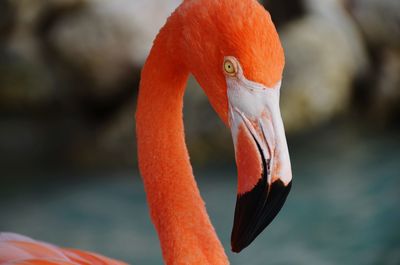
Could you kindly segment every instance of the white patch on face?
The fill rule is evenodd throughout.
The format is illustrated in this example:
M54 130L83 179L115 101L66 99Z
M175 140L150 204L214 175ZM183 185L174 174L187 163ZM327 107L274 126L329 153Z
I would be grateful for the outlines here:
M266 159L271 159L271 165L276 168L276 176L268 176L270 182L275 181L275 177L280 179L287 185L290 181L292 176L291 171L290 161L279 104L281 82L280 81L272 88L263 85L249 80L243 75L243 71L239 63L236 58L229 56L224 59L234 62L236 69L235 74L226 74L227 93L229 104L229 122L234 143L236 145L238 130L241 123L245 124L260 146ZM254 127L254 124L258 124L259 130Z

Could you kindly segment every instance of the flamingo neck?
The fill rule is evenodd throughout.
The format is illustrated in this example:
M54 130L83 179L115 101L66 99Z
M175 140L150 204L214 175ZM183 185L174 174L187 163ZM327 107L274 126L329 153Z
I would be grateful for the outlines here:
M166 264L209 264L216 265L229 264L227 257L210 221L193 175L184 138L184 129L182 115L184 90L189 73L174 55L182 53L176 45L175 30L171 30L173 22L171 18L166 25L160 32L142 71L142 77L139 92L136 119L139 165L144 184L152 220L158 233L164 258Z

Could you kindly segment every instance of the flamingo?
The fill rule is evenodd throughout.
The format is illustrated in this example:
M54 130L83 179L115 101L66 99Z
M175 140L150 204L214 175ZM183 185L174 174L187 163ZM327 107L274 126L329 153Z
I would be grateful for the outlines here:
M142 71L136 115L136 124L139 164L152 220L159 236L163 257L166 264L206 264L215 265L230 264L208 216L193 175L185 142L182 114L184 90L189 74L193 75L205 92L211 104L223 122L230 128L234 144L238 175L237 196L231 240L232 251L239 252L250 244L275 217L283 205L290 190L292 177L289 154L279 107L280 88L284 63L284 54L278 35L268 12L256 0L184 0L168 19L157 36ZM0 263L29 265L38 264L117 264L125 264L93 253L61 248L14 234L2 234L0 238Z

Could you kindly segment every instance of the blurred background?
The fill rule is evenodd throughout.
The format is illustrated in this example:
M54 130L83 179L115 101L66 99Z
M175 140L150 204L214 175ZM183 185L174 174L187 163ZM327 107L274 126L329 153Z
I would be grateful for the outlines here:
M205 96L194 80L190 80L186 94L184 114L188 145L195 174L212 220L233 264L271 264L344 265L365 264L400 265L400 0L269 0L263 3L270 12L279 32L286 54L286 65L282 88L281 105L293 167L294 184L286 204L276 219L251 246L239 254L230 253L229 246L236 191L236 171L230 134L214 113ZM134 128L134 113L141 68L157 32L181 0L1 0L0 8L0 231L12 231L67 247L81 248L124 260L132 264L163 264L157 237L149 218L143 189L137 168Z

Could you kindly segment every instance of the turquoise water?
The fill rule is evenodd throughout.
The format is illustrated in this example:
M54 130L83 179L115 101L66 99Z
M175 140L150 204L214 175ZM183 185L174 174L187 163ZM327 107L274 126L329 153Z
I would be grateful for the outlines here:
M396 132L382 134L361 128L351 128L347 126L332 126L317 132L292 139L289 143L293 165L294 179L293 187L286 204L276 219L249 247L239 254L229 252L229 243L235 199L236 175L234 165L219 169L195 169L195 174L212 220L233 264L252 264L345 265L371 264L382 265L400 265L400 134ZM48 176L47 184L30 185L15 192L4 193L0 202L0 230L13 231L64 246L91 250L135 264L162 264L159 244L148 215L142 183L136 171L122 171L110 173L61 173ZM85 179L84 183L77 179Z

